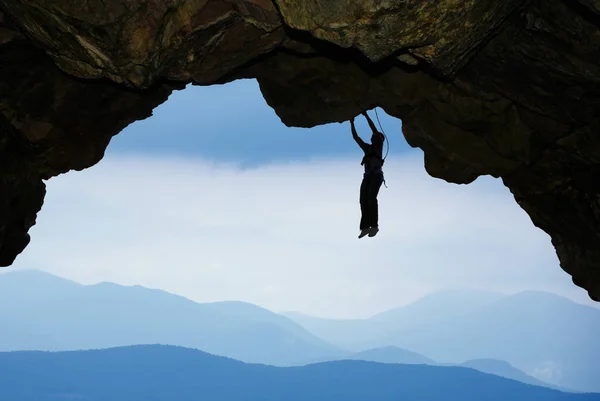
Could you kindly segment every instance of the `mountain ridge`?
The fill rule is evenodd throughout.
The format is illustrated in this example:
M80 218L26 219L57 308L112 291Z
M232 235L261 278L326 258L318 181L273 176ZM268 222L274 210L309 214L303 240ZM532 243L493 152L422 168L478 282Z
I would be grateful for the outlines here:
M0 350L23 349L97 349L151 343L186 346L248 362L258 362L281 366L298 366L327 361L358 360L403 364L459 365L473 359L497 359L512 366L518 372L498 366L476 369L505 377L518 377L524 383L543 383L552 388L584 391L593 383L592 358L579 368L584 376L578 383L577 376L562 381L535 373L535 369L549 369L542 365L515 366L513 361L493 351L499 340L479 344L479 348L486 352L456 353L450 362L438 354L448 353L447 344L453 349L465 343L465 334L444 322L434 321L431 330L423 332L423 321L410 331L383 332L385 341L370 348L353 350L325 339L292 319L247 302L229 301L198 303L182 296L140 286L123 286L108 282L84 285L43 272L26 270L0 274L0 316L5 324L0 342ZM483 293L480 304L487 308L485 314L513 323L516 310L531 309L524 325L529 324L539 312L554 313L553 307L567 304L567 314L576 315L580 307L568 299L534 291L524 291L489 303L489 298L497 295L475 291L466 295L466 300ZM475 338L466 342L470 346L477 346L477 333L486 316L479 316L467 327L467 333ZM353 333L347 324L371 324L369 320L332 321L343 325L338 330L341 335L350 337ZM435 345L447 332L454 333L454 343L446 339L439 344L437 355ZM445 304L443 296L453 292L441 292L427 299L439 299ZM493 320L483 326L497 326L490 334L503 331ZM500 307L499 311L511 312L506 316L498 312L489 313L489 309ZM537 298L546 300L536 309L535 305ZM580 318L575 325L585 327L584 319ZM594 315L596 308L588 307L585 311ZM519 302L525 302L533 306L520 307ZM471 316L473 311L453 316ZM549 334L560 332L560 327L555 327ZM563 323L559 317L557 325Z
M333 361L298 367L277 367L259 364L250 364L183 347L152 345L140 345L88 351L65 351L61 352L19 351L0 354L0 376L7 381L0 388L0 398L24 401L49 401L73 399L124 401L141 401L151 398L156 401L190 401L202 398L214 401L237 401L253 399L264 401L307 401L317 399L332 401L388 401L418 397L422 401L455 401L467 399L485 399L489 401L530 401L534 399L549 401L600 401L600 394L576 394L530 385L461 367L385 364L361 361Z
M302 358L343 355L347 352L327 343L287 318L253 306L254 311L260 311L262 318L244 318L244 314L233 317L217 303L203 304L164 291L137 286L123 286L111 283L105 283L86 286L63 279L57 280L52 274L29 271L0 274L0 317L9 329L0 339L0 350L31 349L52 350L93 349L144 343L160 343L186 346L245 361L278 364L291 364ZM19 305L16 309L9 305Z
M465 313L453 314L451 319L441 321L435 318L428 323L425 319L431 315L439 315L448 308L442 297L430 307L435 314L422 309L415 320L417 324L399 329L372 320L348 321L313 319L304 315L288 314L309 331L331 343L355 350L392 345L419 353L442 363L455 364L471 359L490 358L506 361L528 375L561 388L567 388L579 391L600 391L600 381L595 373L596 362L600 357L600 343L594 335L600 331L600 309L577 303L565 297L542 291L522 291L493 300L481 302L480 306ZM359 323L358 336L335 338ZM411 314L406 314L403 323L412 323ZM349 339L355 340L355 344L348 344Z

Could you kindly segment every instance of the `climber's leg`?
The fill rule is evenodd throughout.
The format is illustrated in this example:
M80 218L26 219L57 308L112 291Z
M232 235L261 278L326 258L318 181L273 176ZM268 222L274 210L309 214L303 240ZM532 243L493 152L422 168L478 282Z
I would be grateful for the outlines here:
M381 186L383 182L383 178L382 174L373 174L370 178L369 183L369 187L367 193L367 204L369 220L367 223L370 227L369 232L369 236L371 237L376 235L378 231L378 202L377 197Z
M361 212L361 216L360 223L359 227L361 231L359 238L361 238L368 234L369 225L370 221L368 202L368 198L370 183L369 177L365 175L361 183L360 190L360 199L359 197Z

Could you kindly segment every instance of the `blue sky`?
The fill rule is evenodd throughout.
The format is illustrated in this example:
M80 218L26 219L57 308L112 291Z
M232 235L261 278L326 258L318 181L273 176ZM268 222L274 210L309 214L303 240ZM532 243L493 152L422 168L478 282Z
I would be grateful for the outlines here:
M244 80L221 86L188 88L173 94L150 118L132 124L112 140L102 161L92 168L55 177L47 182L46 201L31 232L32 241L13 268L35 268L86 284L105 281L162 289L201 302L239 300L254 303L275 311L298 311L319 316L345 318L364 317L408 303L431 292L447 289L474 289L508 294L526 290L550 291L596 307L560 268L548 235L536 228L499 180L483 176L470 185L453 185L426 175L421 150L408 147L401 133L401 122L380 112L381 121L392 145L384 168L388 187L380 189L380 231L376 238L357 239L360 214L358 195L362 176L361 151L351 137L349 122L304 129L286 127L262 98L256 81ZM362 116L356 122L360 134L367 140L371 132Z
M184 90L173 93L167 102L156 109L152 118L132 124L113 140L107 154L120 154L133 152L155 155L175 155L196 157L212 161L234 163L248 167L280 162L294 162L343 156L354 157L360 162L361 152L351 137L349 123L334 123L308 129L285 126L262 98L258 84L255 80L241 80L230 84L204 87L190 85ZM386 114L381 108L377 110L384 131L390 134L390 155L413 151L401 135L401 121ZM367 141L372 133L364 118L360 115L356 121L359 134ZM378 124L374 111L369 111L371 118Z

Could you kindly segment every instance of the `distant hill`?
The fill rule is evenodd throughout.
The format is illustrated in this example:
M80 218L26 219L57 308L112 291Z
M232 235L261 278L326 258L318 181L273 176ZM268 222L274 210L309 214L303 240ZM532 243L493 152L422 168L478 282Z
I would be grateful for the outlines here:
M364 351L353 354L343 359L360 360L383 363L415 364L423 364L436 365L435 361L420 354L392 346L386 346L388 347L383 347Z
M254 305L237 302L227 302L202 304L162 291L135 286L129 287L108 283L86 286L37 271L16 271L0 275L0 320L2 324L0 339L0 351L23 350L70 350L91 349L140 344L168 344L194 348L244 361L280 365L290 365L309 358L338 357L348 353L323 341L289 319Z
M404 330L424 325L439 323L458 318L496 301L503 299L503 295L489 292L473 290L447 290L426 295L414 302L402 307L392 309L378 314L370 318L370 321L385 324L387 329L393 331Z
M579 304L553 294L528 291L505 297L453 320L409 329L390 334L383 342L422 353L442 362L451 362L485 358L504 360L536 378L561 387L584 391L600 391L600 376L597 370L597 362L600 358L600 341L597 336L600 331L600 310Z
M577 392L570 389L560 387L537 379L529 375L504 361L492 359L480 359L467 361L459 364L441 363L420 354L393 346L388 346L355 353L344 357L334 358L322 358L310 361L301 365L320 362L326 362L344 360L358 360L382 363L405 364L423 364L435 366L456 366L469 368L477 370L481 372L519 381L523 383L550 388L567 392Z
M471 290L448 290L427 295L408 305L392 309L378 314L368 319L351 319L343 320L318 318L295 312L287 312L283 314L298 323L312 333L328 342L353 351L358 351L386 346L391 344L381 340L392 333L413 328L442 322L456 318L502 298L502 294Z
M446 291L428 296L408 306L383 313L372 318L358 321L329 320L291 314L286 314L314 334L333 344L356 348L359 343L365 348L375 348L395 346L415 352L444 363L459 363L466 360L479 359L494 359L506 361L534 378L560 387L583 391L600 391L600 377L597 371L597 362L600 358L600 310L573 302L565 298L549 293L529 291L507 296L486 293ZM358 324L359 342L356 333L341 339L345 330L352 330ZM349 345L348 338L355 342Z
M382 344L379 340L387 335L392 331L383 324L366 319L330 319L315 317L296 312L284 312L283 315L291 319L315 335L330 343L352 351L359 351L389 345L387 344Z
M22 352L0 353L0 399L26 401L108 400L113 401L195 401L199 400L222 401L258 400L263 401L312 401L316 400L339 401L395 401L399 400L444 401L480 400L493 401L600 401L600 394L573 394L521 383L465 368L416 365L382 364L362 361L343 361L323 363L300 367L287 368L250 364L211 355L196 350L167 346L136 346L102 350L51 353L47 352Z
M527 374L506 362L504 361L493 359L478 359L464 362L458 366L461 366L471 368L483 372L519 381L523 383L552 388L562 391L567 391L572 392L572 390L558 387L537 379Z
M323 362L327 362L345 360L357 360L382 363L407 364L422 364L437 365L437 362L420 354L393 346L388 346L349 354L344 356L336 357L327 357L309 360L307 360L296 365L305 365Z

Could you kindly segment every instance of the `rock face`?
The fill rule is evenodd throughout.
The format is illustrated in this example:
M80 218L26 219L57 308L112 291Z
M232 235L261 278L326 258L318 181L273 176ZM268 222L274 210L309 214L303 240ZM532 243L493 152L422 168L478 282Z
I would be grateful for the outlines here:
M198 82L211 83L225 73L274 48L283 38L281 19L270 0L120 0L114 3L97 0L74 1L66 0L0 0L0 6L6 14L33 42L42 47L63 71L82 78L108 78L118 83L139 88L148 88L159 76L175 80L194 80Z
M44 201L44 179L75 169L84 169L100 161L110 138L132 122L150 116L153 108L166 100L170 93L190 82L203 85L218 84L241 78L256 78L267 101L286 125L306 127L344 120L376 105L402 120L405 139L425 152L425 166L430 175L463 185L487 174L500 177L535 224L550 235L563 269L572 275L575 284L587 289L592 298L600 301L600 2L593 0L465 0L199 0L121 0L117 2L54 0L0 0L0 257L0 263L7 267L29 242L27 233Z

